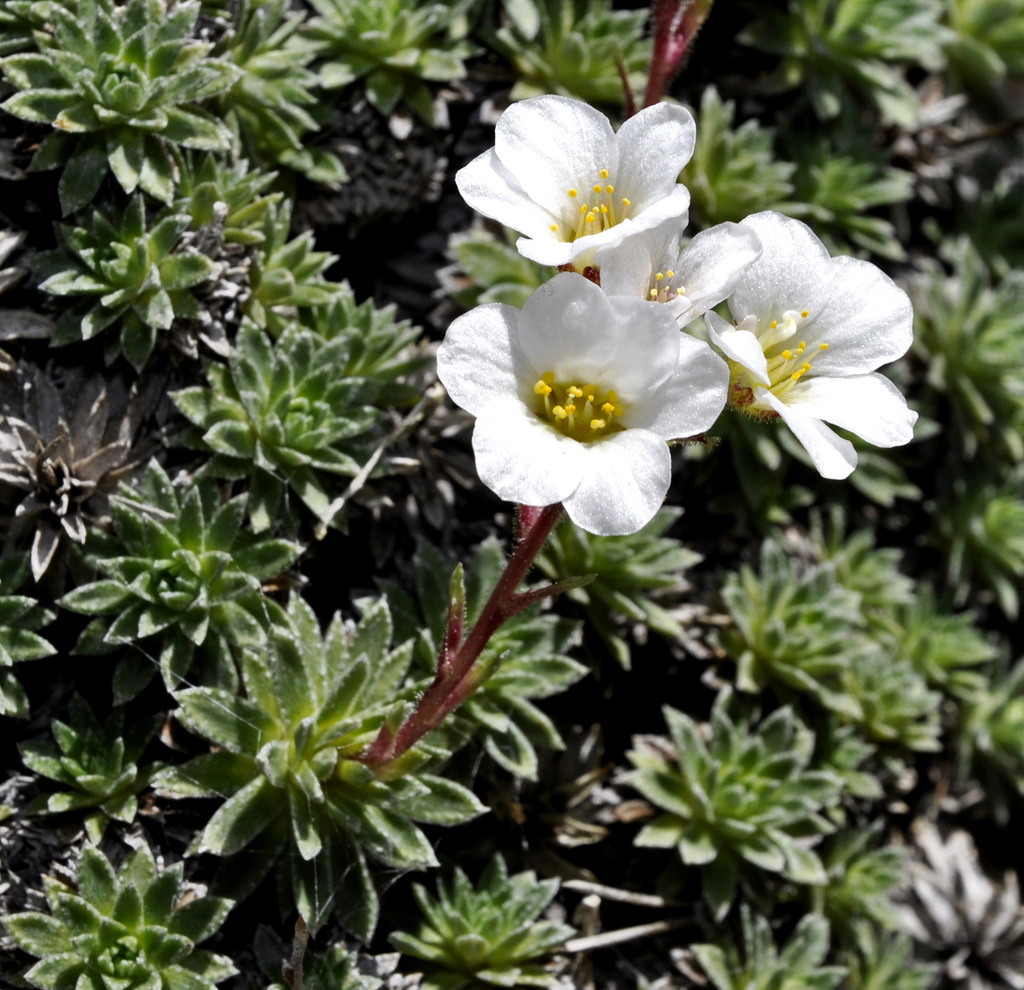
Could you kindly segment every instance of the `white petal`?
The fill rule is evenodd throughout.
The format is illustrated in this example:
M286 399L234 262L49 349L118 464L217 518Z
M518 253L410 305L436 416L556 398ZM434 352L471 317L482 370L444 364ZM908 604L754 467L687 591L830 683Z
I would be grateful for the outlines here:
M677 221L672 221L630 237L616 244L603 247L595 253L595 260L600 269L601 288L608 296L633 296L647 299L653 274L672 267L671 261L678 256L679 234L679 225Z
M537 238L554 240L549 226L556 220L549 211L536 204L497 157L493 148L480 155L456 173L456 185L464 200L476 211L513 229Z
M642 401L676 369L678 331L667 310L638 298L608 297L593 283L576 273L560 273L542 286L523 304L513 356L519 381L533 380L550 370L559 382L589 382L619 391L622 400ZM521 350L522 357L517 359L516 350Z
M741 365L756 376L766 385L770 384L766 359L761 345L753 332L734 327L713 311L708 311L705 316L709 339L728 359Z
M765 211L746 217L741 223L755 232L762 245L762 252L758 260L749 267L739 285L729 299L730 312L737 321L750 314L756 315L763 322L781 318L787 310L809 310L813 317L829 297L833 275L833 262L826 248L806 224L773 211Z
M636 427L651 431L667 440L688 437L705 431L713 425L724 407L728 393L729 371L724 361L704 342L677 331L678 339L679 362L677 371L659 386L653 399L635 412L631 409L623 418L623 423L630 429Z
M579 486L573 494L563 500L567 514L579 527L597 535L622 535L636 532L649 522L663 502L671 481L671 459L667 444L654 434L641 430L629 430L584 446L586 457L585 471Z
M887 378L877 373L850 378L805 377L787 397L789 405L807 414L854 433L873 445L886 448L907 444L913 437L913 427L918 414L908 408L905 398Z
M513 371L512 341L520 316L520 310L505 304L491 303L478 306L452 322L437 353L437 374L453 401L468 412L477 415L497 396L518 396L519 386Z
M913 330L912 307L907 294L876 266L866 261L844 256L833 259L834 273L831 294L823 309L801 326L801 334L809 345L827 341L830 349L815 356L814 369L816 374L853 376L865 374L902 356L911 345Z
M669 222L676 222L681 230L685 226L690 197L688 190L683 185L677 185L667 196L651 203L644 211L596 234L582 236L571 242L558 241L549 230L533 239L522 238L517 241L517 249L525 257L538 263L557 266L573 263L577 270L595 261L597 251L604 248L614 248L628 239Z
M857 465L857 454L852 444L836 434L820 420L802 411L797 407L787 405L766 389L757 392L758 399L764 402L777 412L807 451L815 467L825 479L845 480Z
M496 125L495 150L497 156L532 200L556 216L561 216L569 204L568 191L574 187L582 191L600 178L599 171L604 168L614 172L618 164L618 150L613 129L606 116L580 100L554 95L546 95L515 103L502 113Z
M652 202L668 195L678 183L679 174L692 155L696 129L692 115L683 107L666 103L659 103L640 111L622 125L616 137L619 151L618 170L615 174L616 195L630 198L637 209L644 210Z
M733 223L723 223L696 234L674 264L664 266L675 270L671 285L675 288L682 287L686 294L670 299L667 303L680 325L685 325L725 299L735 290L748 268L761 255L761 245L756 233L749 227Z
M576 491L585 470L585 445L564 436L540 420L517 399L502 397L494 401L478 416L473 435L473 446L478 474L482 482L504 500L532 506L543 506L562 501Z

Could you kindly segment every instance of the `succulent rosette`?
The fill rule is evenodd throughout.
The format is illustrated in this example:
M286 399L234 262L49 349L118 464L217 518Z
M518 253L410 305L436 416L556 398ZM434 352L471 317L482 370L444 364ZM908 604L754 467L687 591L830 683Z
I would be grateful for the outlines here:
M833 257L806 224L770 210L747 217L741 225L754 231L762 243L762 255L748 270L727 300L734 325L712 312L707 314L709 337L730 363L729 405L756 418L780 419L794 432L823 478L846 479L858 462L853 443L835 433L828 424L850 431L871 444L887 448L909 443L917 417L897 388L876 369L901 357L912 343L912 307L906 293L872 263L846 256Z
M472 443L481 480L501 498L535 507L562 502L570 518L585 530L602 536L634 533L654 517L671 484L671 460L667 441L700 433L711 426L724 406L728 374L726 366L705 343L679 332L670 311L635 297L609 297L590 280L569 272L559 274L535 292L520 310L498 302L477 307L453 322L438 353L438 375L455 402L477 417Z
M693 152L696 125L687 109L663 102L640 111L615 132L606 116L579 100L550 95L525 100L508 108L497 121L494 146L461 169L455 179L465 201L477 211L525 235L516 242L521 254L539 263L556 266L572 265L579 272L593 263L593 250L621 243L625 238L675 219L684 227L690 196L677 177Z

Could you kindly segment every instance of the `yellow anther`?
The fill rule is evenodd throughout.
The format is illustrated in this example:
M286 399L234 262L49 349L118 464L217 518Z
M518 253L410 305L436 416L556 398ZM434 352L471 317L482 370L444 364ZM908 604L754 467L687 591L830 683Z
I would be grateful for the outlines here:
M538 380L533 389L536 395L549 395L552 391L552 387L546 382L542 380Z
M554 232L557 232L559 228L557 224L551 224L549 229Z
M670 279L674 277L675 273L673 270L669 270L666 272L666 276Z
M576 198L579 192L575 189L569 189L568 194L570 198Z
M608 194L612 194L614 191L614 186L610 184L609 184L605 186L605 192Z
M664 280L664 274L660 272L659 272L655 274L655 277L656 281L660 281Z
M604 413L608 414L612 414L615 410L615 406L610 402L606 402L602 404L601 409Z
M599 419L595 418L590 421L590 428L593 430L603 429L607 424L604 419Z
M565 408L559 405L552 408L552 413L556 418L561 419L565 419L567 415L567 412Z
M598 184L597 184L593 186L593 191L598 194L600 194L603 190L602 186Z
M800 316L801 314L801 317L805 318L809 316L809 310L806 310L806 309L801 311Z
M622 201L625 206L629 206L631 205L631 201L627 198L624 197Z
M596 220L596 216L592 211L586 215L585 220L586 223L592 223Z
M823 351L828 349L829 345L828 343L822 343L819 345L821 350Z
M794 381L798 381L804 372L802 369L791 374L790 378Z
M609 169L601 169L599 173L601 178L609 178Z
M655 287L649 290L649 298L656 299L658 295L658 291Z
M580 207L580 212L585 214L588 210L589 208L587 204L585 204Z
M793 355L791 351L787 349L782 351L782 357L787 360L791 359Z
M569 386L566 391L568 395L574 398L578 398L583 396L583 391L579 387L575 386Z
M773 329L777 328L778 324L778 322L774 320L770 322L770 328Z
M810 371L811 367L810 363L806 362L805 361L802 365L802 369L805 371Z
M806 346L806 342L805 341L801 341L799 345L799 350L801 351L805 350Z
M575 414L577 410L575 404L569 404L564 407L564 411L567 416L571 416Z
M608 212L608 208L606 205L602 204L600 208L602 213L607 214Z

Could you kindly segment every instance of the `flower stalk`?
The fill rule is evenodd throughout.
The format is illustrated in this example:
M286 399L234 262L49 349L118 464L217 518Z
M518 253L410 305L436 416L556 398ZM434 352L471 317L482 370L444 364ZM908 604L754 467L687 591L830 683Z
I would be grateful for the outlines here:
M571 579L528 591L517 591L563 513L561 502L543 507L520 506L516 524L517 543L500 578L468 634L464 638L465 604L461 565L453 574L446 627L439 651L437 672L433 682L401 725L396 728L385 722L375 740L358 759L380 776L387 777L387 767L405 754L426 734L441 725L447 716L473 693L493 670L494 665L477 663L489 641L505 621L540 601L581 583L579 579Z
M656 0L653 15L653 47L650 72L645 90L643 108L651 107L663 99L670 83L679 72L688 54L692 43L711 10L714 0Z

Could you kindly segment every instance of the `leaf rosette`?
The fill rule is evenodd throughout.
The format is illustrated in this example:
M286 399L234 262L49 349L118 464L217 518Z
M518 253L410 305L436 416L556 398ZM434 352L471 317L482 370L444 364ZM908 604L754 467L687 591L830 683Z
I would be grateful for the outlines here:
M419 685L407 681L413 643L391 647L392 623L386 599L364 603L362 619L352 628L336 616L324 637L311 609L296 596L289 607L290 628L276 628L265 647L243 650L241 664L245 697L214 687L178 691L181 723L213 744L217 749L163 775L157 784L175 796L227 796L197 840L197 849L227 858L216 886L245 894L276 864L281 887L314 932L334 913L358 938L369 939L377 922L378 900L368 865L370 860L398 869L422 869L438 865L433 848L416 823L458 824L484 811L472 792L429 770L447 754L422 744L389 767L389 776L379 778L358 759L385 722L398 725Z

